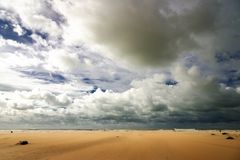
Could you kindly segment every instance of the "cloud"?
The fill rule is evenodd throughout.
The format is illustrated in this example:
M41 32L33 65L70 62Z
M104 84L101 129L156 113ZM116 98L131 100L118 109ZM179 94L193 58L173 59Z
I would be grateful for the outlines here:
M54 69L65 72L70 72L78 68L79 67L81 67L81 61L79 59L77 54L75 54L67 53L66 51L62 50L53 50L49 55L48 62L49 66Z
M188 69L181 65L174 68L172 78L176 79L179 83L171 86L165 84L165 80L169 78L169 77L163 74L157 74L149 78L141 80L136 80L132 82L132 88L122 93L101 92L100 90L91 95L85 96L81 102L89 111L90 117L98 117L100 123L102 118L103 121L107 119L115 123L120 123L124 121L126 114L130 122L132 119L134 123L149 122L148 125L158 127L167 124L167 126L182 126L177 122L183 122L191 126L194 121L200 124L199 126L205 126L208 124L216 123L217 124L230 122L235 125L240 121L237 115L240 111L239 109L240 104L238 100L240 98L236 89L218 85L215 80L208 77L203 77L199 74L195 74L197 67L195 67ZM223 101L220 99L226 99Z
M64 37L65 41L80 42L88 40L91 42L99 44L105 47L109 52L131 59L131 62L138 62L150 65L165 65L177 59L181 54L195 50L199 50L201 54L209 55L209 51L212 56L217 50L232 49L237 47L236 39L232 37L238 33L239 24L236 19L239 15L237 10L238 2L234 0L230 5L223 1L219 1L215 0L210 2L196 0L192 1L185 0L179 1L158 1L154 0L148 1L140 1L126 0L112 3L110 0L99 1L91 0L93 1L81 2L70 1L69 3L56 3L56 6L61 6L61 13L66 16L69 21L65 29ZM78 37L71 34L78 34L82 36Z
M196 1L183 0L159 1L155 0L145 1L126 0L114 2L108 0L98 1L94 0L86 1L22 1L0 2L0 35L0 78L0 112L0 127L37 128L92 128L125 128L196 127L209 127L214 126L239 128L239 115L240 111L239 68L239 20L239 2L235 0L228 2L220 0L206 1L194 0ZM32 43L24 43L24 35L31 39ZM140 63L139 67L134 62ZM8 31L9 35L4 35Z
M65 77L60 74L53 73L49 72L45 72L29 71L23 71L21 72L27 75L25 76L31 76L37 79L43 80L47 82L48 83L64 83L68 80Z
M63 124L69 127L75 127L80 121L83 126L90 122L89 126L107 127L116 125L118 126L125 126L128 124L132 124L131 126L147 128L172 127L182 127L183 122L186 126L184 127L211 127L213 123L214 126L237 127L240 120L238 115L240 112L240 104L238 100L240 96L238 88L231 88L217 84L215 80L197 73L198 68L195 66L189 69L181 65L176 65L172 71L172 75L158 74L148 78L140 80L134 80L130 89L123 92L115 92L107 90L105 93L99 88L92 94L88 94L77 96L73 99L64 94L56 94L49 92L39 90L16 92L12 94L4 93L0 103L7 103L7 108L1 108L3 114L7 109L16 114L14 120L18 120L18 117L25 113L20 110L25 110L30 114L25 116L25 120L30 119L33 115L38 116L34 119L39 121L34 123L40 125L45 122L44 118L51 117L49 124L54 126L59 123ZM168 85L164 82L171 77L180 83L174 85ZM193 125L197 122L198 126Z
M17 91L10 93L8 92L2 93L2 97L1 102L6 104L7 107L12 107L13 109L22 110L31 110L37 108L41 108L45 106L51 108L55 106L65 106L65 107L72 103L72 99L68 96L65 94L59 94L57 95L53 93L48 91L44 91L36 89L35 90L29 91Z
M14 91L19 89L30 90L37 88L45 89L49 89L54 92L58 93L63 92L63 88L67 92L72 92L79 91L84 92L89 90L95 85L104 89L108 89L122 91L127 89L132 79L139 76L137 73L131 72L109 59L95 52L75 46L65 46L57 47L57 49L52 49L52 46L45 47L37 44L28 45L12 40L8 40L1 37L0 40L0 53L1 51L0 60L1 64L0 75L5 78L0 80L1 85L5 91L8 88ZM94 84L88 84L83 80L86 78L92 79ZM44 44L49 42L44 40Z
M23 31L29 35L34 34L47 33L48 35L47 40L48 38L49 44L54 45L59 44L61 40L62 31L62 27L61 26L65 23L65 19L64 18L61 14L57 12L50 2L51 1L25 1L25 0L20 2L13 0L15 1L7 2L0 2L0 19L2 19L10 21L13 25L13 27L14 33L19 34L23 34L22 30ZM16 38L14 39L18 38L20 37L14 37Z
M0 3L1 8L1 12L0 16L12 22L15 26L14 30L20 33L20 28L26 28L33 32L32 38L45 47L48 45L56 46L63 45L85 45L96 50L100 48L105 56L110 54L123 59L130 59L130 63L134 62L143 63L149 65L156 65L165 66L178 59L182 55L192 52L208 58L213 58L216 52L229 50L234 51L238 50L238 29L240 25L237 19L240 16L238 10L240 4L237 0L233 0L231 3L216 0L208 2L197 0L193 1L185 0L178 1L174 0L169 1L145 0L137 2L133 0L126 0L114 3L108 0L104 0L100 2L95 0L87 1L73 1L23 1L20 3L14 0L14 6L7 2ZM40 35L36 36L38 32L49 35L43 39ZM44 39L48 40L47 45Z

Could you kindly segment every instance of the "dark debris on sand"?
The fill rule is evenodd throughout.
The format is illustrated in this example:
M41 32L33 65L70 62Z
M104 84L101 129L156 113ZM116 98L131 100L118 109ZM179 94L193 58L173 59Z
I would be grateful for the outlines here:
M231 140L235 139L234 138L230 136L229 136L225 139Z
M21 141L20 141L16 144L19 145L25 145L29 144L29 142L25 140Z

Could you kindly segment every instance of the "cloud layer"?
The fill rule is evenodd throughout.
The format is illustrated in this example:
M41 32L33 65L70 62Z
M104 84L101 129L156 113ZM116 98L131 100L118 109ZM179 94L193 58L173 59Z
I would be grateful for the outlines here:
M60 125L60 127L79 128L89 127L85 126L87 122L94 124L99 128L110 127L115 126L116 128L126 126L145 128L153 128L166 127L164 128L179 127L192 127L193 124L198 124L197 128L202 127L217 128L223 125L227 128L236 127L239 122L240 105L239 101L240 95L238 89L216 85L215 80L208 77L202 78L196 66L188 69L182 66L176 66L173 71L175 77L170 77L163 74L157 74L146 79L133 81L131 89L118 93L110 91L104 91L98 89L92 94L87 94L83 96L73 98L65 94L56 94L49 92L39 90L27 91L16 91L12 93L1 93L1 116L1 121L12 120L12 124L27 121L32 126L37 126L48 127ZM177 79L178 84L170 85L165 82L171 78ZM47 124L45 117L51 117Z
M76 32L83 36L85 40L99 44L106 48L111 53L116 53L122 56L129 58L133 61L151 65L165 65L177 59L181 54L195 50L199 50L200 54L213 55L217 50L234 49L238 46L234 37L238 35L238 29L240 25L238 21L239 13L238 14L239 2L234 0L230 3L223 1L201 1L197 0L193 1L184 0L178 1L156 1L158 0L142 1L126 0L112 3L114 2L108 0L98 1L93 0L85 3L72 2L71 5L65 5L62 14L69 12L75 14L65 14L70 17L69 28L83 27ZM83 28L84 33L80 32ZM82 17L80 20L76 17ZM61 7L65 4L60 4Z
M153 0L126 0L114 2L108 0L70 1L47 0L41 1L15 0L10 2L0 1L0 128L92 128L162 128L182 127L189 128L239 128L240 120L239 116L240 110L240 54L239 41L240 15L239 11L240 3L236 0L229 2L222 0L205 1L175 0L165 0L161 1Z

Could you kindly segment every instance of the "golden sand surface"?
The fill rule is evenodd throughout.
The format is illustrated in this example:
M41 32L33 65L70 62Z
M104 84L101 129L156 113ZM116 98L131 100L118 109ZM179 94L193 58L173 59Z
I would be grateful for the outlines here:
M173 131L169 130L147 131L124 131L119 130L117 131L15 131L11 134L10 131L0 131L0 160L240 160L240 132L236 131L225 131L229 133L225 135L217 131ZM15 145L21 140L26 140L30 143L27 145ZM235 138L232 140L227 140L228 135Z

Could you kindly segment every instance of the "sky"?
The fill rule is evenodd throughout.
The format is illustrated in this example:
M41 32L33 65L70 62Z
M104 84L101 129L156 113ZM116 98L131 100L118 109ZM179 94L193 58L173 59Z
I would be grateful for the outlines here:
M148 129L171 128L225 128L240 129L240 0L123 0L119 1L107 0L6 0L0 2L0 129L100 129L104 128L115 129Z

